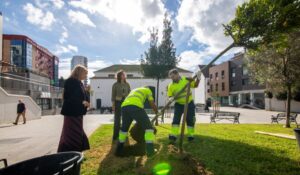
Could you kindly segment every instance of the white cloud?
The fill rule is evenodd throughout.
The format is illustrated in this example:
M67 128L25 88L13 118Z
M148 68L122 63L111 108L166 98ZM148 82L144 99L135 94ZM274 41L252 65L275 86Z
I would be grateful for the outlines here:
M46 2L41 0L34 0L35 3L37 7L41 8L45 8L49 6L49 4L46 0Z
M51 0L52 4L53 2L54 7L58 8L56 9L61 9L64 5L65 4L63 0Z
M178 65L178 67L193 71L196 71L198 67L199 64L204 64L206 56L208 56L209 55L207 51L200 52L196 52L192 50L189 50L182 52L180 55L181 60L180 61Z
M198 69L198 65L203 64L201 65L205 65L207 64L214 59L217 54L213 53L210 53L210 50L206 49L201 51L195 52L197 51L189 50L183 51L180 55L181 60L180 61L178 65L179 67L196 72ZM243 48L239 47L238 47L230 50L217 60L213 63L215 64L219 64L234 56L234 54L242 52L244 52ZM223 59L226 58L225 60Z
M98 59L96 60L88 61L88 77L90 78L94 76L94 71L96 71L98 70L109 66L113 64L110 62L108 62L102 59ZM60 59L59 68L59 77L69 78L71 71L71 59L73 58L63 58L65 59Z
M11 2L7 1L3 4L7 7L11 4L9 3Z
M10 20L10 18L5 16L4 19L5 21L9 22Z
M61 44L65 43L67 38L69 37L68 30L67 31L66 27L63 26L62 29L63 27L63 31L59 40L59 41Z
M149 38L149 34L148 29L154 27L159 28L160 32L162 30L164 14L166 10L162 1L160 0L99 0L96 1L92 0L81 0L77 1L73 0L68 3L72 6L83 9L93 14L99 14L112 21L130 26L132 29L133 33L141 33L139 40L140 42L145 43Z
M72 45L69 44L65 46L61 45L56 45L56 51L55 49L54 53L59 56L66 53L77 53L78 51L78 47L73 45Z
M212 0L208 1L200 0L184 0L181 4L176 19L180 31L184 31L187 27L188 28L193 30L193 35L191 40L195 40L201 43L207 44L209 53L217 54L231 43L232 39L229 37L225 37L222 25L227 23L234 18L235 10L238 5L245 1L243 0Z
M65 78L68 78L70 76L71 70L71 58L63 58L65 59L60 59L59 66L59 77L61 77L61 76Z
M23 10L27 13L27 17L26 18L28 22L39 27L43 30L51 30L51 27L52 25L55 21L54 14L49 11L44 12L39 8L36 7L30 3L27 3L27 4L23 6Z
M136 65L140 64L140 59L122 59L121 61L120 59L120 64L127 64L125 65L132 64Z
M96 27L96 26L85 13L78 11L69 10L68 12L68 16L72 23L79 23L90 26L91 27Z
M96 60L88 61L88 77L90 78L94 76L94 72L98 70L109 66L113 64L112 63L104 60L102 59L98 59Z

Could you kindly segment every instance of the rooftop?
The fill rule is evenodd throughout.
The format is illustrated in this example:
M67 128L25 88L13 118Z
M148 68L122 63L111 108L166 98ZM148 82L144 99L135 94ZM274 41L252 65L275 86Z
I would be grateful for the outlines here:
M139 65L129 65L119 64L115 64L113 65L108 67L95 71L95 73L100 72L116 72L120 70L124 70L126 72L141 72L141 66ZM182 73L191 73L193 72L180 68L177 67L178 71Z

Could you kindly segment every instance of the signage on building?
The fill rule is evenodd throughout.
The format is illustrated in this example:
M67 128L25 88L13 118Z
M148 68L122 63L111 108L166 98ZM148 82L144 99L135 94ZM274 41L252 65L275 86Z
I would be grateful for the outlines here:
M26 50L26 67L30 69L32 69L32 45L29 43L27 43Z

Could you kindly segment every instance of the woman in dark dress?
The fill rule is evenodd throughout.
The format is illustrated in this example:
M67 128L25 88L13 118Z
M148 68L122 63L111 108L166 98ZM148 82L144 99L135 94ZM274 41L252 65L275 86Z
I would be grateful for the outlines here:
M81 81L87 78L87 74L88 72L86 68L78 64L73 70L70 77L66 80L64 85L63 102L61 113L64 117L64 122L60 140L58 148L58 152L73 151L77 151L81 152L90 148L88 139L83 129L83 115L85 115L89 106L89 103L86 94L85 88Z

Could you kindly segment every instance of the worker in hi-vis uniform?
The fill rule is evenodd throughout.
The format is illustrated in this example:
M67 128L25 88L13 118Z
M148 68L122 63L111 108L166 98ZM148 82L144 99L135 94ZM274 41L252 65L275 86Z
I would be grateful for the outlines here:
M147 87L141 87L139 88L133 89L125 99L121 106L122 108L122 124L121 129L119 135L119 140L116 151L116 155L118 156L122 156L122 152L124 147L124 144L128 136L128 131L133 120L135 120L139 126L140 126L145 130L145 134L144 136L146 144L146 150L147 156L152 156L154 153L154 147L153 142L155 137L154 134L154 129L147 114L144 109L144 104L147 98L151 107L156 114L158 113L157 107L154 102L154 97L153 99L152 91Z
M173 69L169 71L169 76L172 80L172 81L168 86L168 95L171 99L172 98L191 81L190 88L194 88L198 87L199 82L199 78L196 79L196 82L194 79L185 77L184 76L180 76L178 70L174 69ZM187 94L186 89L183 93L178 96L175 100L174 111L174 115L172 123L171 134L170 132L169 137L170 143L174 144L179 134L180 125L181 117L184 112L184 108L186 101L186 96ZM188 141L193 141L194 139L194 128L196 120L195 115L195 105L193 99L192 94L191 92L188 101L188 109L186 121L187 125L188 139Z

